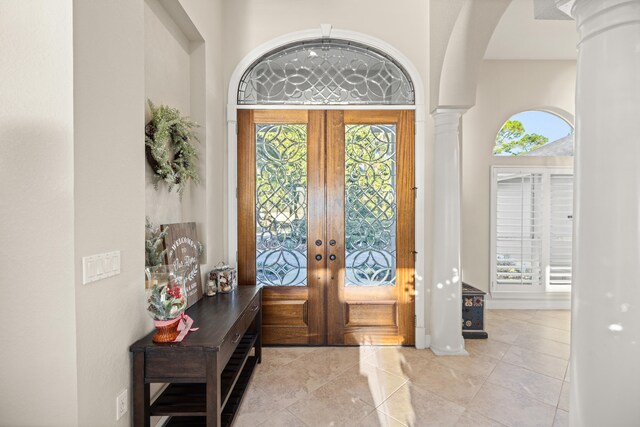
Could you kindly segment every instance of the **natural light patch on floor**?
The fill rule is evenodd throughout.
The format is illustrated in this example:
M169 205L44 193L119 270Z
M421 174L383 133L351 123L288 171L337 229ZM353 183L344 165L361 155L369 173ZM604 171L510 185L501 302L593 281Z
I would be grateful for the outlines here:
M263 349L263 361L257 368L244 400L234 427L257 426L299 427L340 426L394 427L399 426L458 426L538 426L559 427L568 425L569 395L569 376L568 367L570 328L570 311L502 310L487 310L486 317L487 340L465 340L469 357L437 357L430 351L404 347L268 347Z

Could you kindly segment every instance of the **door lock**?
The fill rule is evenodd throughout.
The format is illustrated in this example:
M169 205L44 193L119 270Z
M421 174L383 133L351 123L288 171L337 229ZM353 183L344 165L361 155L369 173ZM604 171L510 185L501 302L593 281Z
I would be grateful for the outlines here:
M319 239L315 241L315 245L317 246L321 246L322 244L322 240Z
M332 240L334 239L330 240L329 244L332 246L335 246L336 244L336 240Z

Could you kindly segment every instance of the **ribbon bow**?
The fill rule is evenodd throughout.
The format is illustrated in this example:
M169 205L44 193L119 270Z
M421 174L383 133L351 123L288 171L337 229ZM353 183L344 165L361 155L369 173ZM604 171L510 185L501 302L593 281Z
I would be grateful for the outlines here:
M196 331L200 328L191 328L194 322L192 318L185 314L183 312L179 318L179 324L177 328L180 332L178 336L173 342L181 342L187 334L191 331Z

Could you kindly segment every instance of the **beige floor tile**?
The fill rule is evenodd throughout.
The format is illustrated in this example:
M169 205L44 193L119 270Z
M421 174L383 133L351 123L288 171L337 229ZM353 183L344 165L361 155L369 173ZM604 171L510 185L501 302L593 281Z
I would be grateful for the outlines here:
M569 413L561 409L558 409L556 413L553 425L553 427L569 427Z
M570 320L565 319L557 317L549 316L548 314L544 314L544 312L540 312L532 318L527 320L529 323L542 325L544 326L570 331Z
M247 421L247 425L251 425L251 422L262 420L266 414L271 414L285 408L300 399L308 395L310 391L305 384L309 381L309 378L304 370L299 369L295 370L272 372L262 375L258 372L255 373L245 395L239 414Z
M262 351L263 353L262 361L261 365L264 364L271 366L278 366L285 365L305 355L320 349L317 347L263 347Z
M350 369L333 380L321 387L323 393L336 395L341 394L349 395L345 398L354 399L359 399L375 408L379 405L403 385L408 379L393 374L369 364L364 363L361 365Z
M538 314L549 317L553 317L562 319L566 321L566 322L570 322L571 320L571 311L567 309L568 310L538 310L537 313Z
M526 332L527 323L519 320L509 319L501 319L497 320L485 320L485 329L491 339L507 343L512 344L516 341L520 334Z
M388 415L376 410L362 420L359 425L361 427L405 427L406 425Z
M411 383L412 383L427 391L429 391L458 404L463 405L468 404L480 388L486 377L469 375L438 363L427 361L419 363L413 363L410 371L408 375Z
M435 359L437 357L429 350L416 350L415 348L395 347L388 347L381 349L377 352L368 356L362 360L360 366L364 363L377 367L395 375L402 376L408 379L408 374L411 369L411 363Z
M532 323L528 323L525 332L522 333L521 336L531 335L540 337L555 341L561 342L566 344L570 344L570 331L561 329L554 328L537 324Z
M496 341L491 335L488 339L465 339L465 348L470 354L475 355L480 354L500 360L506 353L512 344Z
M537 310L528 310L492 309L484 311L490 315L488 316L494 315L509 319L528 320L532 318L537 314Z
M308 427L306 424L296 417L290 412L286 408L268 417L260 426L269 427L275 426L280 427ZM234 427L237 425L234 422Z
M441 364L467 374L482 377L488 377L495 367L499 360L482 354L470 353L469 356L443 356L435 358L434 362Z
M335 382L331 381L293 404L287 408L290 412L309 426L351 426L356 425L368 415L376 409L373 406L352 395L348 390L343 390L339 387L334 386Z
M521 394L500 386L494 384L486 383L477 394L469 406L469 409L487 417L496 420L505 425L511 427L551 427L555 414L555 407L550 405L545 404Z
M504 425L496 421L481 415L472 411L466 410L458 421L455 427L503 427Z
M514 345L510 348L502 359L505 362L532 370L538 373L542 374L562 380L564 377L568 363L566 360L541 353Z
M535 399L555 407L558 403L562 386L562 381L519 367L503 362L501 362L496 368L487 380L490 383L498 385L531 398Z
M381 405L377 409L408 426L425 427L435 426L440 427L454 426L464 411L463 407L440 397L434 394L409 384L406 384L395 393Z
M282 367L282 375L289 377L297 377L307 391L312 391L351 368L359 364L360 358L360 349L357 347L322 347L313 352L305 355Z
M561 394L559 399L558 408L563 410L565 411L569 411L570 409L570 385L568 382L564 382L562 386Z
M521 336L516 339L515 343L517 346L522 347L552 356L568 360L570 353L570 345L535 336Z

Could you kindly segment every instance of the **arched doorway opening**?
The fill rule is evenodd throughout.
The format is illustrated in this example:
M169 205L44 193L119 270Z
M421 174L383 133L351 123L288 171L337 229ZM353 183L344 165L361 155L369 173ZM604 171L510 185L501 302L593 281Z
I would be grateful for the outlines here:
M353 33L334 31L329 38L326 28L282 37L254 50L238 66L230 82L228 114L229 154L228 254L238 253L240 284L259 284L265 286L265 340L272 343L323 344L388 343L424 346L424 305L421 276L424 261L415 256L423 248L423 196L417 192L416 182L424 182L423 170L414 173L415 158L423 159L423 93L421 83L414 80L415 70L403 56L381 41ZM237 203L231 198L237 190Z

